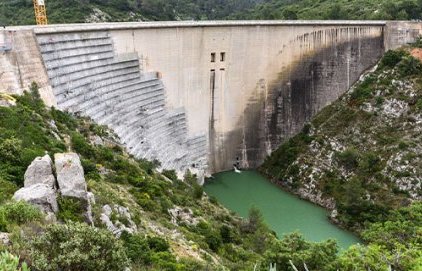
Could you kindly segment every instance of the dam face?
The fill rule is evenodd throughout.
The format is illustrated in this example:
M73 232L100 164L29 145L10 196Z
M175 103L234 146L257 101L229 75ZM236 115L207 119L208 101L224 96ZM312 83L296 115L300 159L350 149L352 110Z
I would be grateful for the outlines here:
M234 21L230 22L173 22L58 25L43 27L16 27L0 31L1 40L10 42L8 49L0 51L0 92L21 93L33 80L41 87L40 94L48 105L90 117L97 122L111 127L131 154L139 158L158 159L163 167L183 171L188 168L200 174L213 173L230 169L235 165L245 168L255 168L285 140L300 131L304 124L322 108L342 95L359 77L364 71L375 65L385 51L413 41L422 33L421 23L411 22L327 21Z

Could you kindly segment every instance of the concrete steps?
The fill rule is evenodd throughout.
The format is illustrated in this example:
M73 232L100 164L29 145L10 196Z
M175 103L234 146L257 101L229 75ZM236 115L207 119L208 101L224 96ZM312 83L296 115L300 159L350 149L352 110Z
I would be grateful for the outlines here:
M112 128L126 146L129 152L138 158L157 159L162 163L162 167L182 171L192 165L200 165L206 169L207 138L204 134L188 138L188 132L186 115L183 109L170 110L166 108L165 88L156 73L144 73L140 71L138 55L134 53L115 55L112 41L107 32L96 32L38 35L37 39L50 82L53 88L59 108L71 112L77 112L83 115L91 117L94 121Z

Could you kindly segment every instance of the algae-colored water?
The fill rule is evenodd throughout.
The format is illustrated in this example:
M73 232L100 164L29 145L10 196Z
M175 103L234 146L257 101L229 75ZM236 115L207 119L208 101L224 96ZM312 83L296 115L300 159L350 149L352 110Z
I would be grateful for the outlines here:
M253 206L257 207L261 211L265 221L270 228L276 232L280 239L284 234L298 231L303 234L306 239L310 241L322 241L330 238L335 239L341 248L345 249L351 245L359 242L358 238L349 232L345 231L334 225L327 219L327 211L320 207L300 199L282 190L278 187L267 180L261 175L254 171L243 171L242 173L228 172L219 173L213 176L207 183L204 188L205 192L210 196L214 196L222 205L243 217L247 217L249 209Z

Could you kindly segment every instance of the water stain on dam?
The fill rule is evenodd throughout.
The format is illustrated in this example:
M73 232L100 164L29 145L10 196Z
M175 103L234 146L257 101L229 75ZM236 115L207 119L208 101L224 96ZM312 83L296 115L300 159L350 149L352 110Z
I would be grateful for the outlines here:
M249 100L243 115L239 121L236 129L223 135L215 133L213 117L210 118L210 167L216 172L232 168L234 164L244 168L256 168L260 166L268 154L278 148L280 144L300 131L304 125L320 110L325 106L334 101L347 91L353 83L357 81L362 73L376 64L384 52L384 44L382 34L380 37L366 38L357 38L328 47L315 52L311 50L305 55L300 56L291 65L280 72L276 80L269 82L262 80L258 83L253 95ZM297 37L297 43L302 44L305 39L320 39L319 33ZM341 29L332 35L344 34ZM218 141L222 142L219 146L215 146Z

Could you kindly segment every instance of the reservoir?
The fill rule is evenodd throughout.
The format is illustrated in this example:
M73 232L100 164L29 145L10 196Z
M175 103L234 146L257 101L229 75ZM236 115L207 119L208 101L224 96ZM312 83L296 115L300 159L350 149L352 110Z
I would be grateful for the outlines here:
M254 206L260 210L267 225L276 232L278 237L282 238L284 234L290 233L294 231L298 231L303 234L306 240L320 242L331 238L336 240L340 248L345 249L351 245L359 242L358 238L349 232L343 230L331 223L327 218L328 212L324 209L311 203L302 200L297 197L282 190L255 171L244 171L240 173L232 171L215 174L213 179L209 179L203 190L210 196L214 196L225 207L235 212L242 217L247 217L249 209Z

